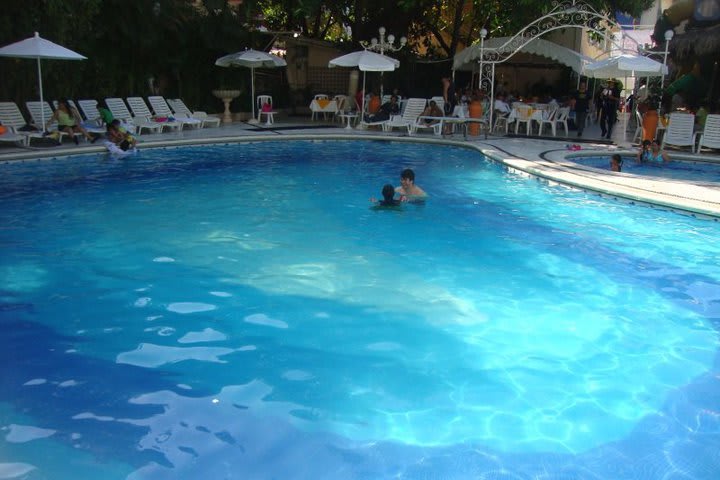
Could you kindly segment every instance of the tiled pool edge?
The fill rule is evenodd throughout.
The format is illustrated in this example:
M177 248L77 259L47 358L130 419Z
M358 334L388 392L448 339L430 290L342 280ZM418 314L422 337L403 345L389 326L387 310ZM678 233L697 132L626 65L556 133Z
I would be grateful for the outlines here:
M607 198L626 201L630 203L640 203L653 208L660 208L707 220L720 221L720 190L678 182L650 180L615 172L608 172L572 163L567 158L571 156L568 151L556 150L559 158L555 160L530 160L513 156L499 150L477 147L486 157L505 166L509 172L529 176L553 185L561 185L600 195ZM690 196L665 191L669 186L673 190L692 190L695 195ZM626 150L617 150L612 153L635 154Z

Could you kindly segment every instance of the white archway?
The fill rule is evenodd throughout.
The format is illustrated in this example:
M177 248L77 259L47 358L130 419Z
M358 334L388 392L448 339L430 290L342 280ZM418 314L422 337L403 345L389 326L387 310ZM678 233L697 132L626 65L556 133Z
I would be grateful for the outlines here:
M477 60L480 68L479 77L479 88L489 92L490 98L489 129L493 128L495 71L496 65L505 62L531 42L552 31L567 28L577 28L586 29L608 40L615 42L612 36L608 36L607 31L620 29L620 25L606 15L599 13L591 6L580 0L555 0L551 3L553 7L550 12L527 25L500 47L489 49L482 48L485 39L481 39L481 47L477 56L472 60Z

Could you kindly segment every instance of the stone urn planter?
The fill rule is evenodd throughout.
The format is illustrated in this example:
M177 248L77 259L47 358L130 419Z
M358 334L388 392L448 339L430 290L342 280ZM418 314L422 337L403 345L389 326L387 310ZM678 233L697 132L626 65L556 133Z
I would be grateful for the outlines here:
M211 92L215 97L223 101L225 108L223 118L223 123L232 123L232 114L230 110L230 105L231 101L239 96L241 92L238 90L216 89Z

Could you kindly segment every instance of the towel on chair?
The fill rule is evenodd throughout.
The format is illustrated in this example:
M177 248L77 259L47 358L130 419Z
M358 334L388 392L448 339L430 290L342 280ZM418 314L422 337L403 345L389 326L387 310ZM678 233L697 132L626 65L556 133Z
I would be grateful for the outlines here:
M330 104L331 100L327 99L318 99L317 102L320 108L323 109L324 109Z

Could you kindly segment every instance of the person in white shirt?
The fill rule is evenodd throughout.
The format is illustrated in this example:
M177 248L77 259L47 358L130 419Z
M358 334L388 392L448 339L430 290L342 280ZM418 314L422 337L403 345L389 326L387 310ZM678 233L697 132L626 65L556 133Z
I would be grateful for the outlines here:
M497 95L499 96L495 99L494 106L495 111L501 114L510 114L511 109L507 102L505 102L505 95Z

